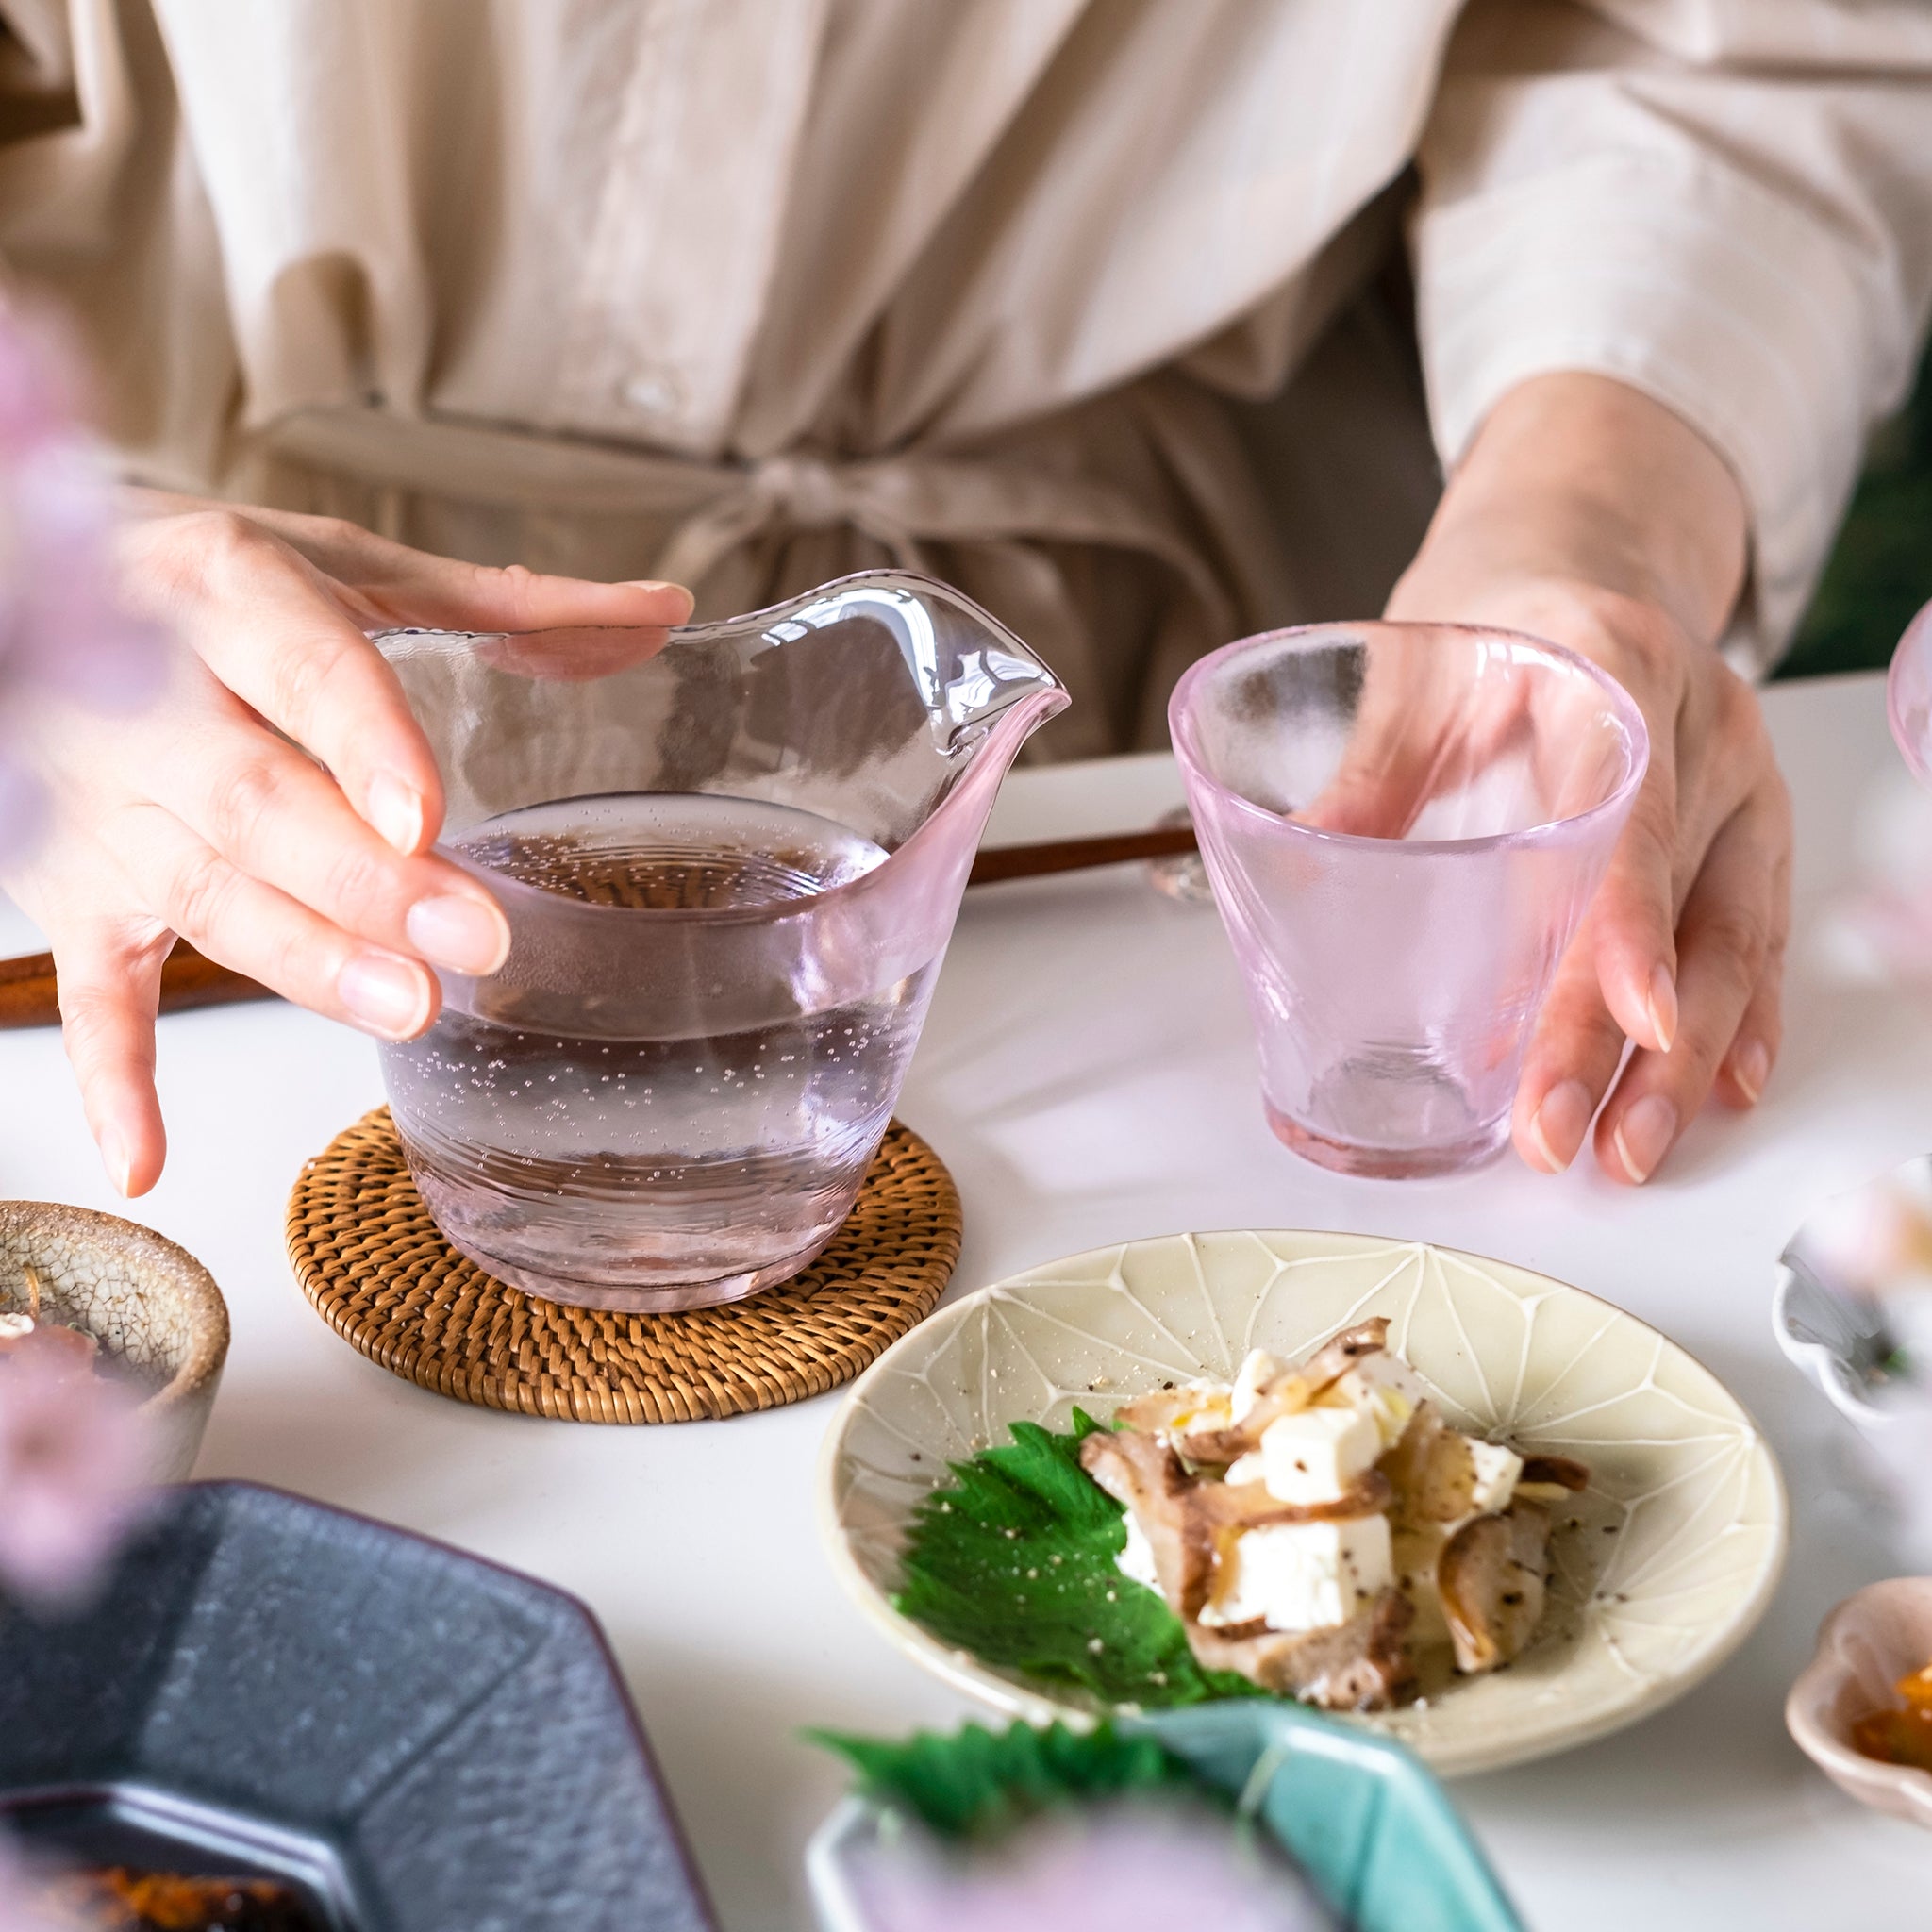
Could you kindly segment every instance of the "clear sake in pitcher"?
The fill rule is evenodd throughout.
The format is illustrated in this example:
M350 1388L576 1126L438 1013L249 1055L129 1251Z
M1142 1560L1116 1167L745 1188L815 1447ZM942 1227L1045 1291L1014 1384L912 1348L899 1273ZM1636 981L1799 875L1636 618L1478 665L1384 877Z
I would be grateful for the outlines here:
M796 1274L827 1241L849 1209L891 1116L996 788L1023 741L1068 700L1052 673L1009 631L950 588L912 574L878 570L849 576L764 612L671 631L591 629L492 635L397 630L376 636L435 751L447 793L441 851L484 882L506 912L512 939L506 965L485 979L441 972L442 1012L425 1035L381 1050L392 1114L423 1199L451 1243L498 1278L547 1298L620 1310L668 1310L735 1300Z

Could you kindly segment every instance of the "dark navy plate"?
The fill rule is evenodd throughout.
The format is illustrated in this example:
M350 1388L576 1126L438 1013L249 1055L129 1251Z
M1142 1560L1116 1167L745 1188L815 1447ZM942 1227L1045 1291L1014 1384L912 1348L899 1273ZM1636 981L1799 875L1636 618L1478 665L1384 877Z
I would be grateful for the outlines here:
M595 1622L577 1601L528 1578L394 1528L251 1484L184 1485L124 1555L106 1597L81 1618L42 1622L0 1602L0 1815L32 1845L188 1872L280 1875L330 1932L705 1932L714 1926L641 1729Z

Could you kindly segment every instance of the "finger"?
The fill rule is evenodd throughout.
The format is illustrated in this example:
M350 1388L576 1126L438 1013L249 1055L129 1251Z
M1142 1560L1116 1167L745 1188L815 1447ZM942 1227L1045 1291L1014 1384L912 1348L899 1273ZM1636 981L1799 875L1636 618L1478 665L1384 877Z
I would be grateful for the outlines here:
M336 926L387 950L416 953L438 965L474 976L495 972L508 953L509 932L503 912L488 889L459 868L435 856L406 857L394 851L355 814L330 776L250 718L220 716L175 745L155 774L154 798L235 867L300 902Z
M1786 949L1782 943L1774 946L1718 1074L1713 1091L1726 1105L1739 1108L1754 1108L1761 1097L1775 1064L1782 1041L1782 992Z
M493 567L434 555L386 539L344 520L251 510L249 514L365 604L372 622L486 630L525 631L578 626L672 627L686 622L693 607L690 591L680 586L653 579L608 583L532 572L519 565Z
M169 618L221 684L326 765L358 814L398 852L418 853L433 841L442 815L442 787L433 756L391 669L337 601L314 567L253 522L223 510L133 531L129 543L169 546L150 553L137 579L160 586L158 613Z
M612 627L660 632L688 621L694 604L689 590L659 580L603 583L530 572L521 566L482 566L385 544L348 581L384 615L415 623L432 623L464 629L516 632L585 627Z
M1740 810L1721 829L1687 898L1678 931L1682 1018L1676 1041L1668 1055L1644 1050L1633 1055L1596 1124L1596 1151L1606 1174L1634 1185L1647 1180L1707 1099L1719 1065L1732 1045L1773 952L1779 852L1772 814L1754 802Z
M145 1194L160 1175L166 1154L165 1130L155 1083L155 1026L162 964L175 938L154 922L143 922L137 930L90 923L51 931L65 1051L75 1076L87 1122L111 1182L125 1198Z
M1298 814L1307 822L1326 830L1390 839L1403 838L1430 800L1465 791L1501 750L1522 710L1521 682L1505 675L1470 679L1455 641L1424 627L1412 631L1384 630L1367 653L1363 687L1338 767L1318 796Z
M420 961L363 942L281 891L244 874L160 806L142 805L123 809L104 830L107 841L132 878L140 880L157 915L206 956L269 987L298 1004L389 1041L413 1038L431 1024L441 994L435 976Z
M1437 691L1426 672L1414 682L1395 676L1393 656L1372 652L1364 689L1336 770L1322 790L1297 815L1320 829L1357 836L1396 840L1406 837L1450 766L1458 763L1457 745L1466 722L1457 716L1455 699ZM1398 644L1394 656L1408 656Z
M1512 1140L1525 1162L1544 1173L1558 1173L1569 1167L1582 1146L1591 1121L1613 1079L1626 1041L1623 1030L1606 1007L1594 966L1593 951L1587 932L1568 950L1537 1024L1519 1082L1512 1116Z
M1674 1044L1680 1025L1674 870L1677 833L1675 782L1671 759L1653 746L1653 760L1591 908L1595 972L1607 1008L1626 1037L1640 1045L1667 1055Z

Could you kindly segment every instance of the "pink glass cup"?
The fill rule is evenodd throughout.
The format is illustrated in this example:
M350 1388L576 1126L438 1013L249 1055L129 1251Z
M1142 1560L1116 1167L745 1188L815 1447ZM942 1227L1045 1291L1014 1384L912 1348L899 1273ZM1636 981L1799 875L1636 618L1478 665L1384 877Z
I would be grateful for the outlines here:
M1307 1159L1354 1174L1405 1178L1458 1172L1491 1158L1505 1142L1523 1053L1560 958L1604 873L1646 768L1647 733L1634 703L1609 676L1572 653L1522 635L1457 626L1364 623L1274 631L1230 645L1191 666L1173 693L1169 722L1209 877L1246 983L1257 1037L1265 1109L1276 1135Z

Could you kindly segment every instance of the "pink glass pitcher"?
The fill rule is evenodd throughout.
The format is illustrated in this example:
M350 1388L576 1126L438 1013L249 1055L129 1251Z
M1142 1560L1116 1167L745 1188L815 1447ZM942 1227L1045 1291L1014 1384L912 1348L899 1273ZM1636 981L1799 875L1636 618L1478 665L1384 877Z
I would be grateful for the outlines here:
M443 972L441 1015L419 1040L381 1049L392 1113L424 1201L452 1244L500 1279L552 1299L624 1310L667 1310L734 1300L797 1274L848 1213L891 1118L994 793L1022 742L1068 701L1055 676L1018 639L963 596L921 575L860 573L755 615L672 631L584 630L496 635L393 630L377 638L435 751L448 794L441 851L485 882L508 915L512 941L505 967L484 980Z

